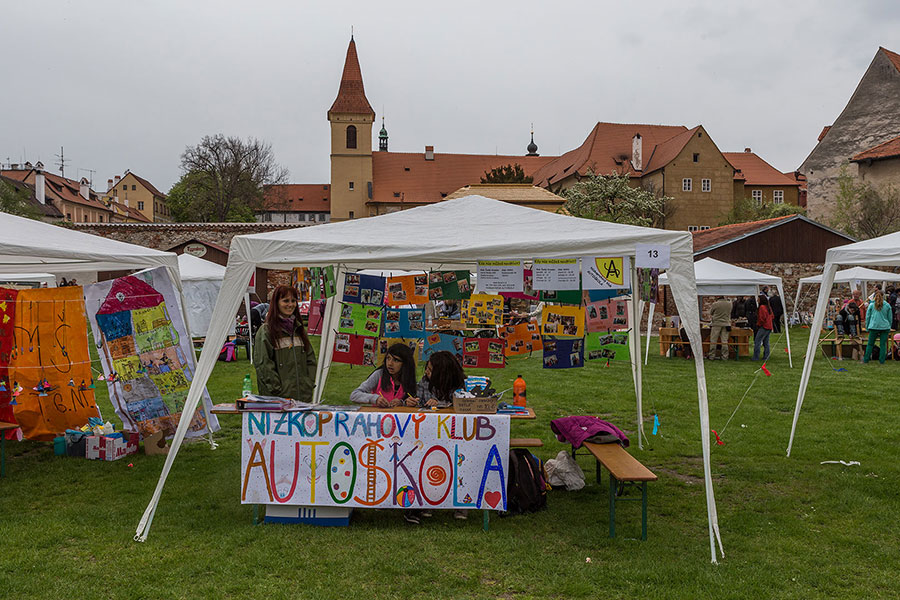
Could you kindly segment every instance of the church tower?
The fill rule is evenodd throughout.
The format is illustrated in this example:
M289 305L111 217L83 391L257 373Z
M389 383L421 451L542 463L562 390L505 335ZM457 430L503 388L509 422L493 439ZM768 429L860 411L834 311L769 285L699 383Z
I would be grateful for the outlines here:
M376 116L366 97L354 39L351 35L337 97L327 114L331 127L331 221L370 216L368 203L373 197L372 125Z

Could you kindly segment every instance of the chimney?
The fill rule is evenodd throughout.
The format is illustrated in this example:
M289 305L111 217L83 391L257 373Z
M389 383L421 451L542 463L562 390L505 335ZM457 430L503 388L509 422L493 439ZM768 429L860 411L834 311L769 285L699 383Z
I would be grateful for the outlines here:
M424 156L426 161L433 161L434 159L434 147L432 146L426 146L425 149L425 156Z
M30 170L34 167L33 166L30 162L31 161L27 161L23 164L26 170Z
M107 191L109 191L113 186L113 179L109 178L107 183L108 183Z
M35 194L36 198L41 205L46 204L46 198L45 177L43 171L43 165L39 162L35 170L35 181L34 179Z
M750 147L745 147L744 152L747 153L751 153L752 151Z
M634 171L642 171L642 136L637 132L633 137L632 144L632 153L631 164Z
M115 178L114 185L118 185L119 182L121 178L119 175L116 175Z
M89 200L90 198L90 192L89 181L85 178L80 179L80 188L79 193L82 198Z

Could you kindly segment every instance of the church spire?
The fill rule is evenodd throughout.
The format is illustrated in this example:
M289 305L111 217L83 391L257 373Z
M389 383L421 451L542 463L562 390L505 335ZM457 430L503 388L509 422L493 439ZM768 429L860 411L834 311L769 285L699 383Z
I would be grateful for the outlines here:
M374 120L374 111L366 98L361 71L358 59L355 41L351 35L338 94L328 113L330 118L331 113L352 114L361 114L370 115Z
M527 156L539 156L537 153L538 147L534 141L534 136L533 125L532 123L531 132L531 140L527 147Z
M379 151L388 151L388 133L385 127L384 121L384 117L382 117L382 127L379 133Z

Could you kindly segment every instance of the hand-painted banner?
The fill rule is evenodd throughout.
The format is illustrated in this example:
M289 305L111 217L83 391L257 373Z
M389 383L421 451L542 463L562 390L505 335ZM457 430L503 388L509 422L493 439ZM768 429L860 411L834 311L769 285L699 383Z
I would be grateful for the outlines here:
M585 348L588 360L619 360L630 361L630 352L628 343L629 337L629 332L625 331L623 332L605 333L595 332L587 334L585 341Z
M462 301L462 308L461 317L468 327L475 327L484 326L491 327L502 324L504 303L502 296L498 295L482 294L473 294L471 297Z
M501 368L505 367L505 341L501 338L463 338L463 366L467 368Z
M341 308L338 331L342 333L347 333L366 336L377 337L381 334L381 327L382 307L344 302Z
M543 368L548 369L575 368L584 366L584 340L580 338L578 339L566 338L558 338L546 335L543 339Z
M416 275L396 276L387 278L387 287L388 291L386 303L391 306L414 305L428 303L428 283L426 274Z
M489 261L478 261L477 268L477 283L479 292L500 292L523 293L523 266L521 260L507 260Z
M434 353L440 351L446 351L450 352L456 356L458 361L462 364L463 350L463 336L441 333L431 333L426 337L420 358L423 361L428 359Z
M630 259L626 257L591 257L582 259L583 277L583 288L587 290L600 289L626 289L630 287Z
M343 301L346 302L377 306L382 306L385 300L384 296L386 283L386 278L380 276L368 275L363 275L356 273L347 273L345 277L345 283Z
M384 313L384 337L393 338L424 338L426 334L424 327L424 309L385 308Z
M11 405L13 418L4 420L18 423L25 439L49 441L69 428L79 428L87 423L89 417L99 416L95 401L88 343L85 308L81 287L70 287L21 290L16 293L10 290L0 290L0 323L3 340L0 344L0 368L1 382L8 392L2 392L5 404L3 414L8 416Z
M13 353L16 348L14 335L15 329L15 313L17 289L0 288L0 421L11 423L16 423L13 401L20 395L18 382L10 377L9 368ZM14 430L8 430L0 435L5 435L7 439L15 439L22 432Z
M167 270L160 267L142 273L86 286L84 290L94 338L97 343L111 401L126 430L138 431L145 437L161 430L167 438L173 436L181 416L181 411L196 368L194 349L180 312L178 298ZM207 433L207 421L199 407L192 416L188 437L197 437ZM202 399L208 410L213 406L205 389ZM219 429L215 415L210 415L209 425L215 430Z
M457 271L433 271L428 274L429 294L429 300L457 299L458 300L468 298L471 294L470 273L466 270L461 270Z
M583 307L559 306L545 306L542 313L541 328L542 335L548 335L564 337L583 337L584 333L585 319Z
M526 354L543 348L541 335L539 331L539 325L535 322L531 322L510 326L501 327L499 331L500 337L506 340L506 345L505 352L506 356Z
M534 290L581 290L579 258L541 259L536 258L533 262Z
M275 504L415 509L428 508L506 510L509 444L509 417L505 415L464 415L419 413L339 412L244 413L242 427L241 502L247 504Z
M617 299L604 300L588 304L584 307L586 323L586 328L588 332L607 332L611 330L624 328L628 328L628 313L627 308L628 304L627 300L616 298Z

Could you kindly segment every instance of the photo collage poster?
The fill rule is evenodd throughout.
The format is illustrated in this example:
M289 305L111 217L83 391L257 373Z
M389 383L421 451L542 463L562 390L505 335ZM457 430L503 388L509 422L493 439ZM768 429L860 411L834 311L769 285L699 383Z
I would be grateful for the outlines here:
M576 337L581 338L584 336L585 316L584 308L580 307L564 306L545 306L542 311L541 328L542 335L546 335L561 337Z
M584 308L587 332L605 332L618 329L628 329L628 303L625 299L615 299L603 300L586 304Z
M341 307L338 332L365 336L378 337L381 332L382 307L344 302Z
M579 289L574 290L545 290L540 292L540 300L543 302L550 302L560 304L573 305L578 306L582 304L583 298L583 292Z
M638 297L641 301L653 303L657 302L659 282L659 268L641 268L637 270L637 289Z
M425 310L420 308L400 308L388 307L383 310L384 320L384 337L393 338L423 338L427 336L424 327Z
M386 303L390 306L419 305L428 302L428 277L425 273L416 275L395 276L387 278L387 299Z
M470 281L470 272L467 270L459 270L455 271L433 271L428 274L428 279L429 291L428 296L430 300L436 300L453 299L460 300L468 298L471 295L472 289Z
M452 353L459 361L462 365L463 349L463 337L458 335L443 333L430 333L425 339L420 357L421 360L426 361L433 353L441 351L447 351Z
M504 304L503 297L499 295L487 294L473 294L467 299L462 300L461 319L468 327L494 327L502 324Z
M506 340L506 344L505 353L507 357L517 355L527 354L533 351L542 350L543 346L539 325L535 322L530 322L511 326L505 326L500 328L500 336Z
M166 269L160 267L137 274L86 286L84 292L93 331L111 400L126 429L140 432L145 437L161 430L168 439L174 435L196 366L193 344L183 321L176 292ZM187 436L196 437L207 433L207 421L199 407L192 416ZM208 410L213 408L208 393L204 388L202 398ZM214 431L219 430L215 415L210 414L210 425Z
M589 332L585 339L585 348L588 360L615 360L630 361L629 334L628 331L607 333L601 332Z
M505 341L501 338L463 338L463 361L462 363L464 368L501 368L505 367Z
M386 278L381 276L367 275L356 273L347 273L345 276L345 285L344 289L343 302L348 303L354 303L373 306L384 306L385 298Z
M332 358L332 362L354 365L363 365L367 364L375 366L375 350L377 342L377 338L347 333L338 333L335 337L335 341Z
M559 338L552 336L544 336L543 341L543 368L548 369L579 368L584 366L584 339Z

